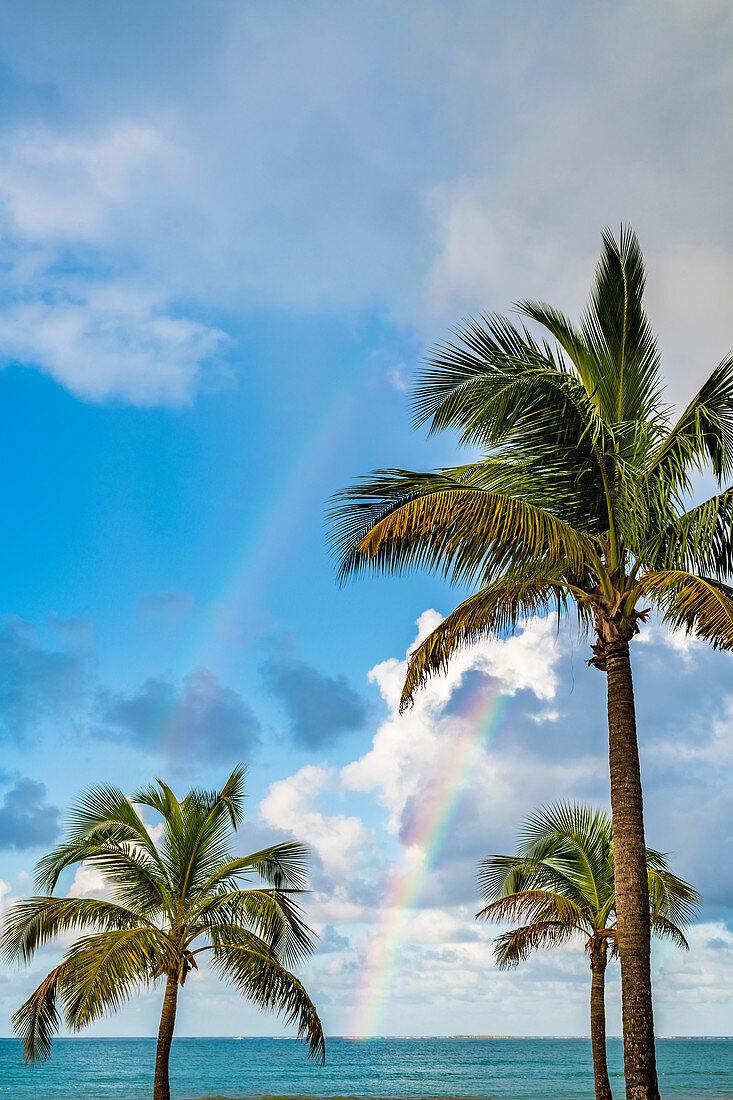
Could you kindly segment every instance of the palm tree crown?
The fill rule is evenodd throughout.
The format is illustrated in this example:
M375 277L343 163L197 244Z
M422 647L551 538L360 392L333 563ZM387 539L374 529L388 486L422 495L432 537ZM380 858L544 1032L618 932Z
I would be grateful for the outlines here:
M576 325L552 306L526 300L517 306L524 318L544 331L541 337L498 315L465 322L454 341L439 346L418 377L414 397L415 422L435 432L454 428L460 442L474 450L467 463L427 472L383 468L338 494L334 502L332 538L342 579L366 569L400 572L413 567L429 568L474 591L412 651L400 705L405 708L431 675L445 671L452 655L463 646L513 628L525 616L575 608L581 627L594 633L590 662L606 674L619 953L621 961L626 1092L628 1100L658 1100L650 969L650 916L641 782L629 644L653 607L672 628L682 627L718 647L733 648L733 488L723 486L733 473L733 355L721 361L674 423L663 403L658 348L642 304L646 276L638 241L631 230L622 228L618 243L607 230L588 306ZM694 474L706 470L721 490L702 503L691 504Z
M502 968L516 965L536 949L561 944L581 934L587 952L617 955L616 918L612 821L606 813L585 805L561 803L544 808L529 818L523 828L515 856L492 855L481 863L479 873L480 892L488 903L476 916L506 923L518 920L523 923L499 936L494 944L497 961ZM687 944L682 928L694 918L701 898L694 889L671 872L664 854L647 848L647 861L652 931L686 948Z
M232 854L230 837L242 819L245 769L237 767L220 791L192 790L180 801L162 780L129 798L113 787L93 787L71 812L67 840L37 865L36 882L45 894L18 902L7 917L1 943L9 959L26 964L47 943L68 932L83 933L14 1016L14 1027L24 1043L26 1060L47 1059L59 1020L58 1001L67 1026L77 1031L105 1013L114 1012L137 990L165 977L169 1012L167 1048L172 1037L177 992L201 953L207 953L213 970L257 1005L280 1012L308 1042L311 1056L323 1061L325 1046L319 1015L299 980L286 968L304 959L312 943L295 897L304 890L307 850L297 843L283 843L240 858ZM104 874L111 900L52 896L63 870L82 861ZM159 813L163 825L156 841L136 808L145 806ZM166 1049L163 1082L156 1073L156 1096L168 1094Z
M606 1057L605 976L608 958L619 954L612 822L608 815L589 806L561 803L539 810L524 823L516 856L491 856L480 864L479 887L488 903L476 917L504 922L522 922L499 936L495 942L495 955L500 967L515 966L537 948L559 945L581 934L591 963L590 1028L596 1100L612 1100ZM694 917L700 900L697 891L671 873L664 854L646 848L650 929L687 948L683 927Z
M474 461L424 474L400 469L380 470L335 497L333 539L342 578L366 568L397 572L413 567L434 568L455 582L477 589L413 651L402 699L404 707L430 675L445 670L453 651L484 636L513 627L519 617L575 604L582 624L596 629L593 663L604 669L607 645L632 638L648 611L639 604L653 605L673 627L682 626L718 646L733 646L733 590L724 583L733 568L733 489L728 488L695 507L686 507L693 472L707 467L719 482L733 473L733 355L715 369L674 425L663 403L657 345L641 304L646 275L637 239L630 230L623 230L618 244L606 230L593 293L578 326L549 305L525 301L517 309L546 330L544 341L500 316L483 316L458 330L458 342L440 345L418 378L414 398L415 421L435 431L456 428L461 443L479 450Z

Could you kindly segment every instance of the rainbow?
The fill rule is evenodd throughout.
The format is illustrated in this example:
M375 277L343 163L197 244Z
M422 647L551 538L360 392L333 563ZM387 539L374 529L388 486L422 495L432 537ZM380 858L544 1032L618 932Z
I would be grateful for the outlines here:
M504 728L513 703L512 696L495 691L487 697L482 692L464 715L458 735L450 738L436 770L438 775L421 802L405 841L410 859L394 869L379 908L382 916L377 932L373 938L363 966L359 986L360 994L349 1033L354 1037L371 1038L379 1035L402 948L407 939L411 913L418 905L464 799L468 778L479 762L488 743L493 742Z
M204 666L219 676L225 675L232 653L236 653L240 628L234 617L239 609L251 607L293 544L295 531L312 511L314 496L322 508L320 496L324 474L333 464L334 455L342 450L354 417L358 414L368 374L356 380L346 375L324 403L321 416L312 422L294 446L283 465L280 481L274 483L259 513L248 517L217 587L205 602L194 633L174 663L180 678ZM185 732L180 707L173 703L159 715L151 734L153 747L174 762Z

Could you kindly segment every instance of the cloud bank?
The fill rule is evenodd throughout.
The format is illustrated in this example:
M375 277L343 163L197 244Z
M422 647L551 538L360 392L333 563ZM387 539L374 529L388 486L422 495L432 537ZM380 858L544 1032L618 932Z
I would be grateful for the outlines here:
M733 245L727 216L731 150L719 139L727 125L733 16L725 3L567 4L562 21L534 5L480 5L467 0L359 7L322 0L301 9L277 2L264 7L138 8L125 28L98 19L88 57L81 63L72 43L90 33L87 9L81 4L59 28L53 18L6 25L5 56L10 84L50 86L54 105L23 110L12 96L0 132L0 222L7 245L0 285L0 332L5 358L41 368L86 401L116 399L143 405L184 403L237 352L229 339L249 311L379 313L431 340L465 311L508 308L519 296L551 297L572 313L582 303L603 223L633 222L651 263L650 303L679 393L730 349L727 308L733 283ZM150 52L140 42L169 42L175 25L175 49Z

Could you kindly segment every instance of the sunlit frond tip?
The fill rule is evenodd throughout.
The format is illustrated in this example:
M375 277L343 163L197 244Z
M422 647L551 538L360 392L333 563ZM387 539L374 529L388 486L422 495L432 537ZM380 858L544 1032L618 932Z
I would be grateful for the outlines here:
M464 601L425 638L410 654L400 705L401 713L410 707L416 694L433 676L446 673L452 656L462 649L481 640L512 629L520 618L546 613L550 609L563 613L567 607L567 596L563 582L538 572L537 576L507 576L486 587Z

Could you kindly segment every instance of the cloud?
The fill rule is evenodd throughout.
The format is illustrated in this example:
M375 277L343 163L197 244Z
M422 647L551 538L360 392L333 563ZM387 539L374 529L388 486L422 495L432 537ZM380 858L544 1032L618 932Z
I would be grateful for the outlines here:
M179 684L171 680L160 678L150 678L135 692L127 695L108 692L101 694L99 700L101 723L97 730L98 735L131 742L142 750L166 752L184 767L191 765L203 754L215 760L247 759L260 740L260 725L253 711L237 692L221 684L215 675L202 667L190 674Z
M57 807L47 805L46 800L47 791L44 784L24 777L16 780L12 788L6 792L0 805L0 848L5 849L23 850L40 846L50 845L58 835L60 812Z
M8 132L0 145L0 223L6 239L8 259L0 286L4 301L0 314L0 338L3 361L38 367L80 397L94 402L116 398L140 405L181 404L190 400L203 370L219 359L228 341L223 332L196 319L177 305L158 280L141 275L131 242L149 215L157 219L167 190L183 167L183 154L154 127L118 121L97 134L55 134L43 129Z
M90 285L67 275L57 286L44 286L43 281L0 312L0 341L5 364L14 361L38 367L80 397L95 402L117 397L138 405L172 404L179 405L190 401L204 366L216 356L226 341L225 333L186 317L174 315L161 296L123 284Z
M604 754L594 755L583 746L574 758L549 762L526 745L496 743L481 741L481 729L499 705L498 715L513 702L525 717L528 737L541 738L534 715L544 716L544 726L555 725L547 704L557 696L565 648L557 642L554 622L535 619L522 624L516 637L477 644L457 656L447 674L431 681L404 716L397 711L407 661L390 658L369 672L390 710L373 735L371 749L339 770L308 766L271 786L259 809L260 818L273 827L286 828L312 846L316 857L314 885L307 916L322 935L339 934L315 973L321 995L348 1014L372 985L385 951L396 950L392 994L395 1011L425 1021L425 1006L438 991L455 1007L456 999L490 1003L504 980L494 972L490 943L492 930L476 925L475 867L480 856L511 843L517 823L533 799L539 804L553 787L560 795L593 787L604 767ZM586 972L581 949L578 962L563 972L569 986L584 991ZM533 977L516 1001L525 1008L550 979ZM433 610L420 616L418 638L424 637L442 618ZM411 907L404 911L396 901L404 892L404 882L410 885ZM344 798L362 813L341 813L337 807ZM460 806L459 828L452 829L452 805Z
M7 133L0 147L0 200L10 227L17 236L29 242L63 241L96 243L119 230L115 220L139 197L147 178L148 185L162 171L167 172L180 155L158 129L133 122L121 122L97 134L75 134L67 136L41 128Z
M397 713L405 659L389 658L368 673L390 709L365 752L339 770L310 766L271 786L259 812L262 820L310 843L316 856L315 889L308 902L308 918L328 940L328 950L314 962L314 987L323 1003L337 1005L341 1018L363 1019L364 995L380 977L380 960L395 956L384 1031L441 1030L447 1004L456 1030L476 1030L471 1021L480 1010L487 1032L587 1033L587 963L580 940L558 951L538 953L510 977L495 970L491 942L502 928L474 922L479 900L474 880L478 861L492 851L512 851L518 826L531 809L563 796L607 806L608 791L604 677L590 670L552 619L529 619L512 638L485 641L458 654L445 676L430 682L406 714ZM658 1014L668 1032L689 1030L676 1006L676 974L689 966L718 1010L729 1003L730 912L733 908L730 876L720 870L731 863L731 752L730 656L685 643L655 623L634 650L649 843L668 851L675 871L704 888L706 900L722 919L691 931L692 952L684 958L663 944L654 947ZM610 1029L619 1031L618 970L609 971ZM694 717L699 705L690 685L705 682L711 713ZM543 1007L561 982L564 1006L559 1014ZM437 611L420 616L418 639L441 620ZM712 1008L701 1031L718 1031ZM443 1020L428 1006L439 996ZM398 903L410 883L408 908ZM726 966L716 975L715 952ZM694 976L685 987L694 996ZM574 662L583 668L575 681ZM701 810L701 784L707 793ZM349 812L338 810L346 798Z
M503 640L486 641L467 648L455 656L447 674L434 677L417 695L411 709L400 715L399 704L408 660L389 659L374 667L369 674L390 709L389 716L378 729L368 752L342 769L341 780L347 790L374 791L389 813L389 828L397 834L403 826L403 813L409 805L417 806L431 782L451 768L454 755L461 748L460 733L472 733L470 719L457 715L452 705L469 675L477 673L488 704L492 699L528 690L542 703L554 697L558 681L556 666L562 651L555 639L555 625L548 619L534 619L524 624L516 635ZM418 634L410 649L438 625L442 618L434 609L423 613L418 621Z
M86 862L82 862L76 868L75 874L68 891L68 897L92 897L104 900L110 900L109 886L103 874Z
M723 141L730 77L731 14L724 4L649 3L642 18L632 0L612 6L572 3L565 22L529 7L461 4L461 19L449 4L432 0L419 8L321 3L305 7L211 8L176 22L175 65L140 53L138 41L165 39L171 29L163 14L138 14L130 21L128 49L104 21L96 28L94 59L71 79L51 26L8 30L8 65L25 84L29 70L55 88L54 127L11 107L0 140L0 194L9 267L2 335L12 354L37 365L87 400L115 397L144 404L189 400L227 343L210 318L246 305L284 311L377 310L430 338L467 309L506 309L520 295L550 297L573 312L585 297L602 223L629 219L638 229L650 260L650 299L680 393L725 351L733 243L726 219L730 153ZM80 14L70 17L65 32L77 40L89 30ZM215 77L193 81L183 75L203 71ZM487 63L485 42L496 44ZM68 297L69 276L79 284Z
M47 616L46 623L57 635L62 641L69 645L84 648L91 648L93 640L93 634L92 621L87 617L81 616L64 619L53 611Z
M294 657L284 648L267 661L262 670L265 681L272 694L279 700L290 720L291 735L295 743L308 748L316 748L333 743L341 735L363 729L367 721L368 709L364 700L349 684L345 676L328 677L324 675L308 664Z
M144 594L138 598L137 605L139 614L145 618L154 618L161 617L170 621L174 621L185 617L193 606L193 598L191 594L172 589L164 592Z
M14 616L7 616L0 626L0 730L9 739L22 744L30 730L46 717L61 717L70 713L79 701L82 695L86 674L84 658L79 652L69 652L44 648L40 645L35 627Z
M371 842L372 833L357 816L327 815L312 807L312 802L331 782L330 772L321 767L307 765L289 778L273 783L259 806L259 817L268 825L292 832L295 838L310 845L316 854L325 873L338 880L354 876L362 849Z

